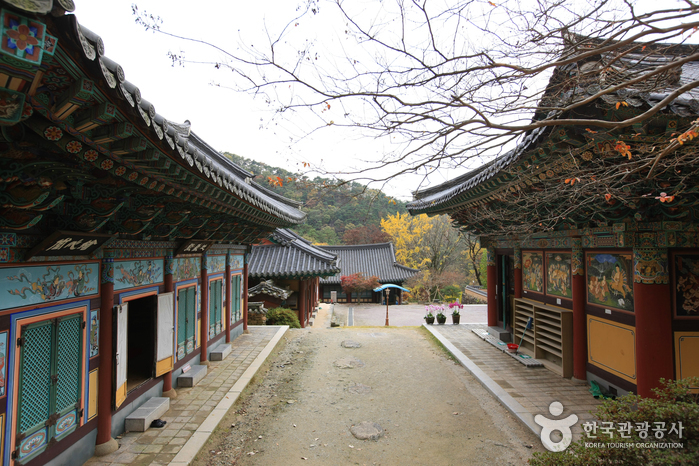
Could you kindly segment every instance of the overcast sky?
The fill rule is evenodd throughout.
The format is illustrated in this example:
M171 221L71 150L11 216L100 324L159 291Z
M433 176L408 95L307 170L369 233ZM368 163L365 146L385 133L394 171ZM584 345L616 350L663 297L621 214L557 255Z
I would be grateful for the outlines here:
M215 60L220 55L210 49L148 31L135 23L130 0L93 1L77 0L75 13L80 24L102 37L105 45L105 55L122 66L127 79L140 89L142 97L154 105L157 112L167 119L177 122L190 121L194 132L219 151L227 151L295 172L303 168L303 162L333 170L363 166L363 160L377 160L385 150L381 143L355 133L338 131L331 128L301 138L306 131L294 120L270 123L272 114L264 99L212 85L212 81L226 85L230 71L217 70L211 65L173 66L167 51L178 52L184 49L188 59L210 58ZM276 30L295 15L296 0L269 0L253 2L229 1L205 1L197 2L173 0L139 0L138 8L163 18L163 29L226 47L235 47L240 38L248 44L265 42L264 29ZM416 185L403 178L385 187L384 191L403 200L411 200L411 191ZM444 182L450 174L446 172L438 177Z

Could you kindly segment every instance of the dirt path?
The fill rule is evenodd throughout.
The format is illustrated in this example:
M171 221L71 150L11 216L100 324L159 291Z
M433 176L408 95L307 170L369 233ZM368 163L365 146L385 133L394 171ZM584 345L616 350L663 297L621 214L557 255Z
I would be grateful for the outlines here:
M290 331L244 395L199 454L195 465L293 465L297 464L338 465L443 465L462 464L523 465L534 450L541 450L540 441L513 418L460 366L451 361L423 330L412 328L327 329L318 325L311 329ZM364 421L378 423L385 433L379 440L357 440L349 430ZM347 341L361 344L359 348L346 348Z

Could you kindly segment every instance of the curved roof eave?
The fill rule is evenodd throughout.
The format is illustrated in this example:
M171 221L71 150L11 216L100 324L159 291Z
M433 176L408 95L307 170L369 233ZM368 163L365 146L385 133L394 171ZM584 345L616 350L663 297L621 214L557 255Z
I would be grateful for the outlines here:
M261 211L278 218L289 224L300 224L308 215L299 209L300 203L283 197L263 187L252 181L252 174L242 169L213 148L191 131L191 125L189 120L182 124L171 122L156 112L154 106L142 98L137 86L127 81L122 67L104 55L104 44L99 35L80 25L75 15L69 14L55 19L59 22L66 21L72 22L73 41L80 45L84 59L97 64L100 68L105 81L112 94L109 99L124 100L141 115L140 131L156 140L167 139L172 157L178 153L183 158L190 154L196 161L189 166L195 166L205 181L227 191L231 194Z

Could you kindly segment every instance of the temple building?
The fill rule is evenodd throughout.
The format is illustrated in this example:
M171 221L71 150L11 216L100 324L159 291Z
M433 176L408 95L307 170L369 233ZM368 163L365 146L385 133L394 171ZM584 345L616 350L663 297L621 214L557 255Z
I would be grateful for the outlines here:
M386 298L383 293L369 290L355 295L345 293L341 286L341 277L360 273L366 278L376 276L380 284L393 284L401 286L409 278L415 275L420 271L402 265L397 262L394 249L392 243L375 243L377 244L357 245L317 246L321 249L338 256L340 271L334 275L320 279L321 297L324 302L330 302L334 290L337 294L337 302L342 303L361 302L370 303L381 303ZM402 293L399 289L391 288L389 299L390 304L402 304Z
M301 327L306 328L319 302L319 280L334 275L340 271L337 255L325 251L288 229L279 229L269 238L253 246L250 256L249 270L250 284L249 295L253 301L262 301L266 308L285 307L296 311Z
M532 122L571 119L590 123L556 125L544 124L526 133L514 149L448 183L417 192L408 207L410 214L449 214L457 227L476 235L487 249L488 325L505 339L519 343L530 317L534 327L525 334L521 350L564 377L597 382L605 389L618 394L633 392L648 397L661 378L676 379L699 375L699 214L697 145L694 141L699 105L697 89L673 94L699 77L699 62L685 58L697 53L696 46L630 44L607 48L603 53L590 53L600 42L579 40L577 52L585 57L556 68ZM617 127L593 123L622 121L641 116L633 124ZM647 111L659 102L664 105L656 113ZM572 110L549 113L552 108L568 108Z
M247 275L250 247L278 230L304 221L298 204L277 195L252 181L253 175L237 166L195 134L189 122L173 122L157 112L120 65L109 58L100 35L80 26L71 0L3 1L0 26L0 412L0 451L4 465L81 464L93 455L115 450L127 416L151 397L174 397L184 367L193 369L207 364L210 352L245 332ZM172 97L190 105L179 89L173 88Z

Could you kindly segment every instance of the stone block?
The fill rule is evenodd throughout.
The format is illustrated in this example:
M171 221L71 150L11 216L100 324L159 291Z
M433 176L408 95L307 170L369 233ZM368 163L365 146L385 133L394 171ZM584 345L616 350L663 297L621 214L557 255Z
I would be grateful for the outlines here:
M169 409L170 403L170 399L165 397L152 397L128 416L125 418L125 430L132 432L145 432L150 426L151 422L163 416Z
M221 361L225 359L232 351L232 347L231 347L230 343L223 342L218 345L210 352L209 357L210 361Z
M190 370L185 373L181 374L177 379L177 387L193 387L207 375L207 366L203 365L193 365Z

